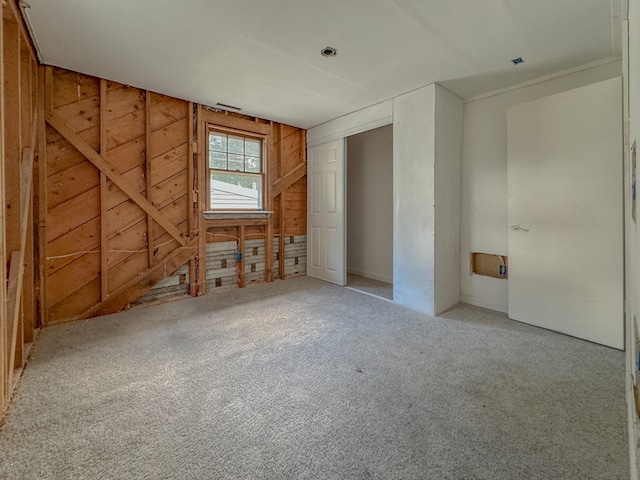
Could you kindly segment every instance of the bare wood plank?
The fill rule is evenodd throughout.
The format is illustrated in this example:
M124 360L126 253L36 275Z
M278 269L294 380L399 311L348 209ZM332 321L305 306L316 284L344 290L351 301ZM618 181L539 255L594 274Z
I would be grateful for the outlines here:
M151 119L151 127L152 131L159 130L191 115L188 102L169 97L167 97L162 101L153 103ZM158 95L153 94L153 97L157 97Z
M206 190L206 173L204 157L201 146L204 145L204 123L202 106L198 103L196 111L196 145L198 145L198 149L193 160L195 163L197 174L197 192L195 193L198 206L198 213L194 220L198 238L198 257L197 280L199 294L206 294L206 260L207 228L204 222L203 216L206 206L206 198L208 194Z
M114 149L124 144L139 138L144 138L145 131L144 130L145 123L144 118L144 113L141 111L135 111L114 119L108 122L107 148Z
M234 116L203 109L201 111L201 117L204 122L219 126L265 135L270 132L270 124L258 123L249 119L234 117Z
M60 118L65 121L68 126L76 133L86 130L90 128L99 126L100 104L100 96L96 96L62 106L55 109L55 114Z
M161 129L152 132L151 153L151 157L155 158L179 146L188 142L188 137L185 135L188 128L188 120L185 116L185 118L177 121Z
M43 279L54 273L81 256L80 254L74 255L69 255L81 252L95 251L99 253L100 247L100 216L96 217L61 236L46 245L50 258L43 258L43 266L46 266L46 270L43 270Z
M194 106L193 102L188 102L188 140L188 166L187 170L188 176L188 226L191 238L196 237L195 221L195 217L198 213L196 199L196 185L197 179L195 166L193 162L194 154L199 147L195 133L194 129L197 124L194 115ZM194 255L189 262L189 294L194 297L198 295L197 282L193 280L197 278L197 255Z
M0 408L3 413L9 398L8 375L8 356L9 354L7 333L8 325L8 318L6 306L7 290L6 284L4 280L0 286L0 347L3 351L0 354ZM0 114L0 185L4 185L5 171L5 133L4 110ZM0 278L6 279L7 254L5 241L0 241ZM0 62L0 104L4 109L5 102L5 95L4 86L5 82L4 73L4 62ZM6 223L5 195L0 195L0 232L4 232ZM4 33L4 22L0 20L0 54L3 54L5 46Z
M49 288L47 292L47 298L48 304L54 306L100 275L101 264L100 255L97 253L88 253L76 258L68 265L49 276Z
M151 189L152 161L151 163L151 135L152 131L151 122L151 102L150 93L147 89L145 93L145 170L144 174L146 190L146 199L153 205L153 193ZM153 229L153 219L148 213L146 218L147 224L147 241L148 267L150 268L153 264L154 260L153 255L153 239L151 234Z
M185 143L160 156L156 157L151 160L152 169L151 170L151 185L154 186L188 167L188 163L192 163L191 168L193 168L193 161L188 160L194 157L188 153L188 144ZM190 187L192 190L194 184L192 183Z
M37 128L38 138L38 252L38 275L39 325L44 325L46 317L47 305L45 298L45 294L47 286L47 282L45 273L47 253L46 228L48 190L46 181L47 177L48 161L47 153L45 112L47 100L45 94L47 90L46 85L46 80L45 67L38 67L38 104L37 108L38 116Z
M46 320L46 325L51 325L63 323L77 319L79 312L83 312L100 302L100 292L101 284L100 277L96 276L93 280L57 304L52 306L49 310Z
M305 176L307 172L307 167L306 163L301 163L293 169L280 178L274 183L273 190L273 196L280 194L289 187Z
M21 255L21 251L12 251L10 259L7 300L7 308L9 316L8 320L8 331L9 343L7 352L9 356L6 376L7 378L7 396L10 395L15 362L19 320L21 295L20 295L22 275Z
M60 119L53 115L47 119L49 124L55 128L64 136L88 159L98 168L104 173L138 205L172 235L181 245L185 245L186 241L174 225L169 223L155 207L132 186L119 175L108 161L98 154L77 135Z
M142 111L145 107L144 91L134 87L124 86L121 88L113 89L109 89L107 93L107 98L106 121L110 122L124 116L138 111Z
M25 246L27 234L31 199L31 191L33 168L33 149L25 147L21 164L20 175L20 203L21 207L20 224L20 248L15 259L18 263L10 272L10 281L8 285L9 294L7 301L7 306L11 322L12 320L11 352L9 360L8 384L12 386L12 378L15 364L16 344L18 341L22 344L23 339L18 339L18 328L20 320L21 302L21 297L23 285L24 273ZM13 264L15 252L14 250L11 257ZM17 273L17 279L12 280L14 273Z
M197 239L193 239L190 243L183 247L176 249L164 259L158 262L144 274L137 277L122 285L110 295L106 301L94 306L77 317L82 318L87 318L98 315L102 315L119 311L126 307L129 303L138 298L153 285L166 276L172 274L185 263L197 252Z
M108 251L107 210L107 177L103 171L99 172L100 188L100 269L99 271L101 283L101 300L103 301L107 298L108 292L108 277L107 273ZM100 108L99 113L100 135L100 153L102 157L107 158L107 87L105 79L100 79Z
M99 82L96 78L70 71L61 75L55 76L55 80L53 83L54 107L59 107L91 98L99 96Z
M51 209L91 189L100 184L100 173L90 162L84 161L47 177L47 182L49 197L47 200L47 208Z
M240 224L239 231L239 250L241 253L239 264L239 270L240 268L239 277L239 287L241 288L245 287L245 274L244 270L245 244L245 226Z
M47 234L47 241L50 242L94 218L98 216L100 211L100 198L99 185L80 195L49 210L46 220Z
M280 195L280 216L279 223L280 221L279 244L279 254L278 258L279 262L279 275L281 280L285 278L284 258L285 244L285 208L284 191Z

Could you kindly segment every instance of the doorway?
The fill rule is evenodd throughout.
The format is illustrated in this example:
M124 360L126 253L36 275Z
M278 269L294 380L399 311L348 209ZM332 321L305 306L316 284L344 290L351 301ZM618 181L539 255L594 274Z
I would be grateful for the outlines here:
M347 287L359 291L388 300L393 300L393 125L388 125L347 137L346 142L346 224L347 252Z

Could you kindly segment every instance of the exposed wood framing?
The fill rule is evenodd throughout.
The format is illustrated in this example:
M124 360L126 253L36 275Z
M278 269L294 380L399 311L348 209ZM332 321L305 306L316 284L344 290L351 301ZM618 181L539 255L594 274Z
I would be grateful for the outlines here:
M36 110L39 97L37 75L38 70L35 55L15 2L3 2L0 26L0 134L0 211L0 275L5 279L0 285L0 412L6 408L19 373L25 362L38 327L36 297L39 292L35 288L36 270L34 240L34 219L32 208L36 194L34 186L34 162L41 152L35 150L39 123Z
M141 208L156 221L179 243L184 246L187 241L182 233L155 207L143 196L137 190L125 177L119 174L108 160L94 150L88 143L84 141L80 135L76 134L66 122L54 114L47 117L47 123L57 130L67 141L81 153L97 168L103 173Z

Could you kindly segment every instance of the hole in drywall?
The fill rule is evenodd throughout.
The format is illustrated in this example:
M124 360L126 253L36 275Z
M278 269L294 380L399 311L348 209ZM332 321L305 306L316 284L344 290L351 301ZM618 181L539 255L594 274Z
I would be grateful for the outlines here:
M522 57L518 57L511 60L514 65L517 65L523 63L524 61Z
M508 257L502 255L473 252L471 255L471 272L478 275L487 276L500 279L506 279L508 276Z

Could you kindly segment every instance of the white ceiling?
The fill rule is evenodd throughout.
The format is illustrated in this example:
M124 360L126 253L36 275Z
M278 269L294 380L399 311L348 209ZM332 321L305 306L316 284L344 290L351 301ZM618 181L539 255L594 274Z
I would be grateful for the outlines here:
M620 0L27 0L30 7L25 9L42 62L209 105L220 103L241 107L243 113L308 128L436 81L464 99L562 70L621 55ZM327 45L338 49L337 58L323 58L319 51ZM522 56L525 62L515 67L510 59Z

